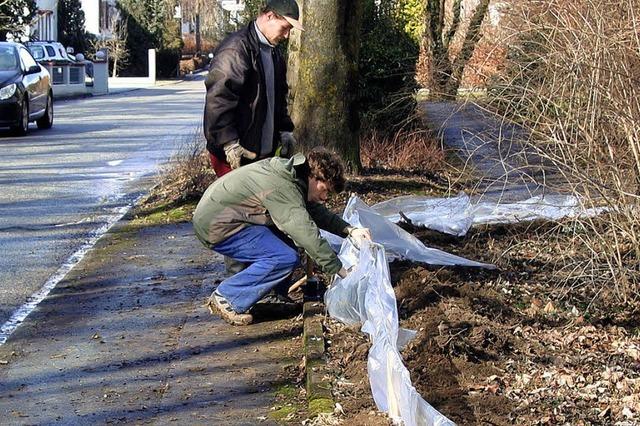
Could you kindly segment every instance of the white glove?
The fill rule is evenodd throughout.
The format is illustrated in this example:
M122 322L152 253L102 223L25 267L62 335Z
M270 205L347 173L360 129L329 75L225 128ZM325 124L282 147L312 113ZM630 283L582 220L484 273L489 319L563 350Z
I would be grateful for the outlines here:
M296 143L296 140L292 132L286 132L282 131L280 134L280 156L284 158L289 158L293 155Z
M348 275L348 272L343 266L337 273L338 276L343 279Z
M226 144L225 144L223 148L225 153L226 159L232 169L236 169L240 167L242 157L250 159L255 159L257 155L252 152L247 150L241 146L237 140L235 140Z
M348 228L348 235L358 242L362 241L364 239L371 241L372 241L372 237L369 229L367 228L361 228L352 227Z

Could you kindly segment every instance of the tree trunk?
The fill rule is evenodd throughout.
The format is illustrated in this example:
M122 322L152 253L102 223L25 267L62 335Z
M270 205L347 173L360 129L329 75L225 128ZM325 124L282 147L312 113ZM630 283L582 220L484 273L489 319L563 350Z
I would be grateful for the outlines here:
M316 146L324 146L339 153L350 170L357 173L361 168L359 146L359 120L356 102L357 92L359 37L362 12L362 0L308 0L302 2L302 17L305 30L300 36L299 45L294 41L289 64L291 70L293 101L291 114L296 127L295 131L297 139L304 149L310 149Z
M112 77L114 78L118 76L118 59L116 55L113 60L113 64Z
M461 83L465 67L471 58L482 35L480 29L488 10L490 0L481 0L476 8L472 17L460 52L456 57L451 68L451 78L450 78L447 92L455 95Z
M487 13L490 0L479 0L471 18L459 53L452 59L451 42L460 29L462 0L453 0L450 5L451 9L450 13L451 21L447 28L445 7L448 3L443 0L427 0L425 42L426 48L430 58L430 69L431 89L433 97L443 99L455 99L462 80L465 67L472 56L476 46L482 35L480 31L483 21Z

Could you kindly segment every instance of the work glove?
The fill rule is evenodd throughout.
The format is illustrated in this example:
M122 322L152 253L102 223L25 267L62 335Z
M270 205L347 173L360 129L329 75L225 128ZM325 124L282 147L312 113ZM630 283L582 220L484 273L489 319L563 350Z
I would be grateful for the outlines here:
M296 140L292 132L280 131L280 149L279 156L285 158L289 158L293 155L296 143Z
M359 246L362 240L372 241L372 237L369 229L367 228L347 227L348 236L350 237L355 241L357 246Z
M341 267L341 269L335 274L337 275L341 278L343 279L347 277L347 275L351 273L354 270L355 266L356 265L352 266L348 269Z
M337 272L337 274L338 276L343 279L346 278L346 277L350 271L349 271L343 267Z
M239 144L238 140L235 140L226 144L225 144L223 148L225 153L226 159L232 169L236 169L240 167L241 161L243 157L250 159L255 159L257 155L254 153L244 148Z

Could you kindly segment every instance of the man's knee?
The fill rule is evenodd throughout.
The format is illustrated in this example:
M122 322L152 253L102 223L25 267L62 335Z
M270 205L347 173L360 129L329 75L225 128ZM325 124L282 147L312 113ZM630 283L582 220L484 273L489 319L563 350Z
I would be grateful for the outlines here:
M287 248L281 252L278 256L278 264L284 267L293 268L298 265L299 261L299 257L297 251L287 246Z

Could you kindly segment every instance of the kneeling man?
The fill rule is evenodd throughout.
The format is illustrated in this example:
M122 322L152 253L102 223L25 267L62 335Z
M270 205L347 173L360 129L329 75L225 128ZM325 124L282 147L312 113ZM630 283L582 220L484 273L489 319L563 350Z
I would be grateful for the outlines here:
M353 227L323 206L330 193L343 191L345 182L344 167L338 156L322 148L316 148L306 155L298 154L289 159L277 158L266 159L234 170L214 182L204 194L195 211L193 221L195 233L202 243L212 250L248 265L246 269L224 280L211 295L210 302L227 322L236 325L248 325L254 320L248 310L272 289L285 294L290 275L300 260L295 246L301 247L324 272L345 277L347 273L336 254L320 235L319 228L340 236L371 239L368 229Z

